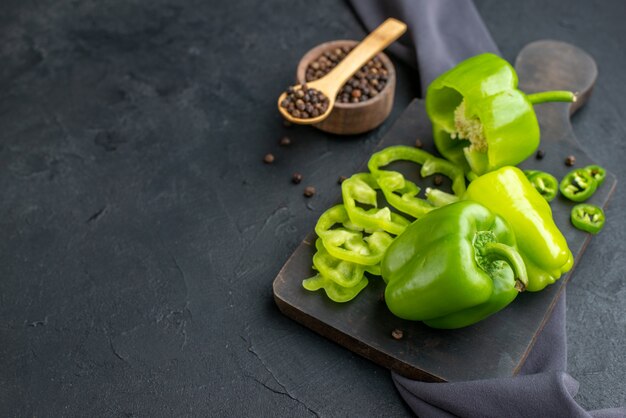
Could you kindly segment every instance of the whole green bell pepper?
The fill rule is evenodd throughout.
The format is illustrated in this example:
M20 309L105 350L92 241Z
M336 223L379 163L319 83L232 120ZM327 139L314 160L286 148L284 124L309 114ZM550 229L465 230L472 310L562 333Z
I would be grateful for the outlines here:
M515 167L504 167L479 177L470 183L465 194L464 198L481 203L495 213L501 216L508 222L515 233L518 245L528 273L528 282L527 291L540 291L548 285L553 283L564 273L570 270L574 261L573 256L564 237L554 222L549 204L533 186L521 170Z
M568 102L575 101L575 95L567 91L553 91L526 95L517 89L518 79L516 72L508 62L494 54L486 53L465 60L441 75L428 86L426 97L426 109L433 126L434 141L437 148L442 155L475 174L480 175L506 165L516 165L531 155L539 145L540 133L533 105L544 102L563 101Z
M527 279L525 266L517 249L515 236L505 220L477 202L459 201L432 211L413 223L389 247L381 263L382 275L386 282L385 301L391 312L400 318L425 322L429 327L449 329L464 327L479 321L507 306L526 285Z

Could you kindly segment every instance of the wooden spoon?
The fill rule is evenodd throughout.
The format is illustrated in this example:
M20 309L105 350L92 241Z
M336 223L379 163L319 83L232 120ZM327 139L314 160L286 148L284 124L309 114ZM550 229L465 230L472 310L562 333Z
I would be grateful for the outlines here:
M317 90L324 94L329 101L327 110L323 114L313 118L297 118L291 115L286 109L281 106L281 102L286 98L287 94L285 91L278 99L278 108L284 118L293 123L306 125L320 122L327 118L331 112L333 108L337 94L346 81L364 65L381 51L401 36L406 30L406 24L390 17L372 32L360 43L331 71L323 77L319 79L306 84L307 87ZM302 85L295 85L294 90L302 89Z

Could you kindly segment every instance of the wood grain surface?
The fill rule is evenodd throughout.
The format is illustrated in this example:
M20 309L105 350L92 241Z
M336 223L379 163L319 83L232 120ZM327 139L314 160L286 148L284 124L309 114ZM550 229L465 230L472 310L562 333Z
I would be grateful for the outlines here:
M313 274L311 268L315 237L313 233L305 239L280 271L273 284L275 301L283 313L320 334L377 363L408 377L426 381L457 381L512 376L517 373L550 315L559 296L575 269L541 292L521 294L512 304L497 314L475 325L460 330L434 330L420 323L402 320L392 315L382 299L384 285L381 279L372 278L368 287L354 300L345 304L332 303L321 291L313 293L302 289L301 281ZM577 168L594 162L582 149L571 128L569 117L589 99L597 74L596 66L592 58L579 48L558 41L541 41L530 44L521 51L516 63L521 88L528 93L545 90L566 89L578 92L579 99L575 104L555 103L538 105L536 109L542 133L541 148L546 154L542 160L531 158L521 164L522 168L549 171L560 179L571 169L564 164L566 156L575 155ZM422 101L415 100L406 110L379 145L379 149L396 144L413 145L417 137L421 139L427 151L436 152L432 142L431 127ZM551 203L555 221L565 236L577 262L582 256L591 236L572 227L569 220L572 203L560 196ZM609 173L605 182L589 202L602 206L606 205L616 185L615 175ZM423 188L432 185L432 179L412 177ZM393 329L402 329L404 336L400 341L390 337Z

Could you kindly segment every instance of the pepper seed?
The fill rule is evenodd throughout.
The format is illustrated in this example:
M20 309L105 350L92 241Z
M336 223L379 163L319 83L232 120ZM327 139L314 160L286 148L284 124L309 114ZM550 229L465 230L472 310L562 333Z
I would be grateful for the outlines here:
M294 184L298 184L302 181L303 177L301 173L295 172L292 176L292 181Z
M570 155L566 157L565 161L565 165L568 166L572 166L574 165L576 160L575 156L571 155Z
M403 331L399 329L394 329L391 334L392 337L396 340L401 340L403 337Z
M263 161L265 162L263 163L269 164L273 163L275 160L275 158L273 154L269 153L265 155Z

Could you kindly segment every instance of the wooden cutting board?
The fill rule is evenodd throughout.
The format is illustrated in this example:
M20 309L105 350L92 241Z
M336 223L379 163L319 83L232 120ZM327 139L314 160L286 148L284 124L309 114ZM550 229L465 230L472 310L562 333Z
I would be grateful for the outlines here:
M458 330L438 330L429 328L421 323L402 320L392 315L383 301L384 285L382 279L373 277L365 290L351 302L341 304L330 301L322 291L310 292L303 289L300 282L314 274L311 268L314 251L315 234L311 233L299 246L280 271L273 283L274 298L280 310L286 315L333 341L381 365L410 378L428 381L459 381L513 376L517 374L541 330L548 320L559 297L574 269L543 291L536 293L524 292L504 310L477 324ZM549 90L571 90L579 93L579 99L575 104L557 103L537 105L536 110L542 133L540 149L546 152L542 161L532 157L522 164L522 168L548 171L560 179L572 168L565 165L564 160L569 154L576 157L575 167L601 163L591 159L580 146L571 128L570 115L583 105L590 96L597 74L595 62L588 54L574 46L556 41L540 41L528 45L520 53L515 64L520 80L520 88L527 93ZM423 101L415 100L408 107L380 143L379 149L398 144L413 145L418 137L423 142L425 150L436 153L432 140L431 126L426 114ZM565 236L578 263L592 235L576 230L569 222L570 210L574 204L560 196L551 203L555 221ZM616 185L616 177L609 172L606 181L588 202L605 207ZM433 184L432 178L423 179L412 177L422 189ZM398 341L391 337L393 329L402 329L404 337ZM594 239L603 240L601 232Z

